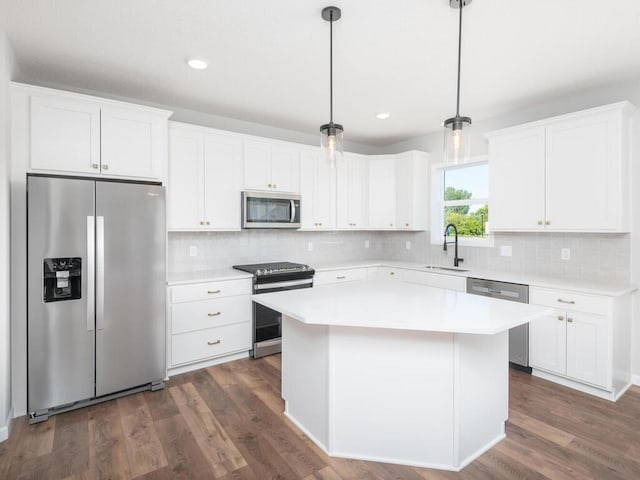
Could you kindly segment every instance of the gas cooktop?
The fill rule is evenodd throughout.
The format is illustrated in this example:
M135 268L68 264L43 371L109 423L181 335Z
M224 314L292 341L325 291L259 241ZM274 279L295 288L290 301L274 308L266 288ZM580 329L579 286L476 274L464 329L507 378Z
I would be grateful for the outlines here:
M243 265L234 265L233 268L236 269L254 274L256 276L267 276L306 272L310 274L314 274L314 269L307 265L289 262L270 262L272 263L267 263Z

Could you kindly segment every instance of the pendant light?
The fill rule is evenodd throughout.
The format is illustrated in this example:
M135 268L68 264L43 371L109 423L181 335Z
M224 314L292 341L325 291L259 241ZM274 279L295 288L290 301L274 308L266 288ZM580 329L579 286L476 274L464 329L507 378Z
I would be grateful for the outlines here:
M320 126L321 140L321 148L325 161L333 167L339 164L342 160L343 148L343 126L333 122L333 22L341 18L341 9L332 5L322 10L322 18L330 23L330 123Z
M470 154L470 127L472 122L470 117L460 116L459 112L460 100L460 83L461 61L462 21L463 8L471 3L472 0L449 0L450 8L459 9L459 29L457 91L456 116L445 120L443 124L444 128L444 159L445 163L454 164L463 163L469 160Z

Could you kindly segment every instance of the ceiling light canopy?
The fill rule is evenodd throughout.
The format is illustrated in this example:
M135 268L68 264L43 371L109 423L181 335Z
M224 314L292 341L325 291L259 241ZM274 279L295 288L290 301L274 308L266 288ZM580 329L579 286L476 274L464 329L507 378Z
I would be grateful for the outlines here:
M325 160L333 167L341 163L343 152L343 126L333 122L333 22L341 18L341 9L332 5L322 10L322 18L330 23L330 120L328 124L325 124L320 127L321 139L321 148Z
M200 57L191 57L187 58L187 65L193 69L199 70L203 70L207 68L208 66L208 62L209 61L204 58Z
M460 100L460 83L461 61L462 23L462 18L463 8L471 3L472 0L449 0L450 7L459 10L458 60L457 90L456 113L454 117L446 119L443 124L444 128L444 159L445 163L455 164L467 162L470 157L470 127L472 122L470 117L460 116L459 112Z
M389 118L390 117L390 113L388 112L381 112L383 113L378 113L375 117L381 120L384 120Z

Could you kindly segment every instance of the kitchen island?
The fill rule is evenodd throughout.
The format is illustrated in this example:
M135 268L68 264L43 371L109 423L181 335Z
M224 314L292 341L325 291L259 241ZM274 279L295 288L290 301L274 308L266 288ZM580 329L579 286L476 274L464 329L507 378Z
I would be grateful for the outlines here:
M252 300L282 313L282 396L285 401L285 414L329 455L458 471L504 437L504 424L508 416L508 329L549 313L552 309L493 299L425 286L380 280L376 280L257 295Z

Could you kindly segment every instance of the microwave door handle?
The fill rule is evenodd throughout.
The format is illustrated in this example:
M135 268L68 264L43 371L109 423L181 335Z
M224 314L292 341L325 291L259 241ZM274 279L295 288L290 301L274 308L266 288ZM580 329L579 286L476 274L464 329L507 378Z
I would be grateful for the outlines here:
M294 200L290 200L291 208L291 214L290 223L293 223L295 220L296 211L295 202Z

